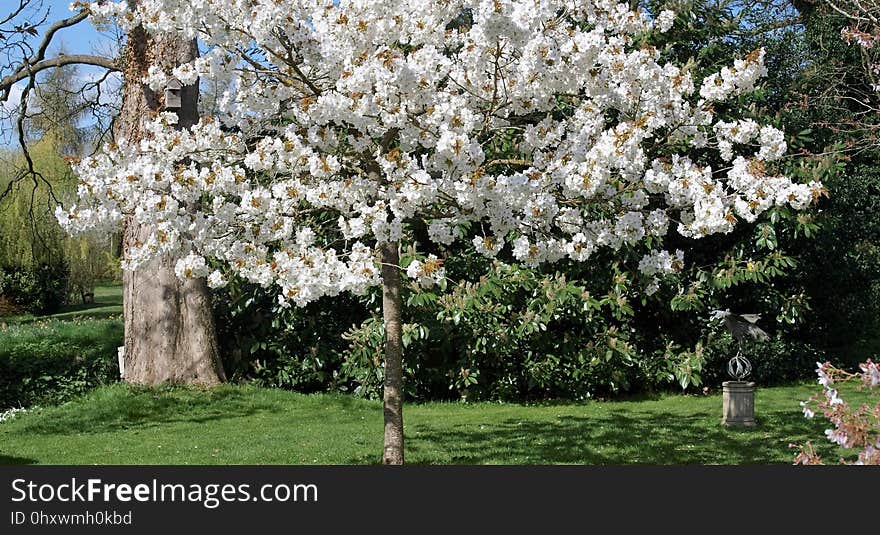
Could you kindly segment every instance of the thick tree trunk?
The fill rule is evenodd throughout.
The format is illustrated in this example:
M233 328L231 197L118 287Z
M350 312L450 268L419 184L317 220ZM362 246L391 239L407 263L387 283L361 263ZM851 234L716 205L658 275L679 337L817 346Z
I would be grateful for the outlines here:
M123 284L125 336L125 380L135 384L155 385L166 381L212 385L226 380L221 365L209 291L204 279L179 281L174 272L174 260L161 256L139 270L124 273ZM115 126L116 139L137 143L145 135L144 124L162 110L164 94L151 91L142 81L150 65L157 65L168 71L197 57L198 49L195 40L185 40L173 35L151 38L139 27L129 34L124 54L125 78L122 109ZM180 129L198 122L198 83L182 89L182 106L178 113ZM123 233L123 250L127 251L131 245L145 241L151 230L129 218Z
M174 273L172 260L160 257L138 271L125 271L123 283L125 331L125 380L130 383L152 385L168 382L214 385L226 380L219 360L219 351L209 292L204 279L179 280ZM140 225L128 224L126 230L126 239L136 240L146 236L150 230Z
M385 334L384 423L384 439L383 464L404 464L403 406L402 321L401 279L399 264L399 243L382 244L381 251L383 290L383 314Z

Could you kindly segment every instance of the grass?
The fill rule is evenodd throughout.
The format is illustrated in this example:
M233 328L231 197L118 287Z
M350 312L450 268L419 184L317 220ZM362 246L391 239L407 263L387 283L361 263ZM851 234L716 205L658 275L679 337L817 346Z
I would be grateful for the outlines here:
M95 288L95 304L67 306L55 315L37 317L31 316L5 317L0 322L0 409L65 401L105 380L115 378L117 348L123 343L122 294L120 285Z
M37 356L45 357L60 356L65 353L72 357L98 352L115 356L117 347L121 345L123 338L122 313L122 289L120 285L96 287L95 292L95 303L84 305L67 305L55 314L44 316L36 316L29 315L0 318L3 322L0 326L0 359L12 356L28 357Z
M78 319L68 321L44 320L26 324L13 325L0 332L0 354L13 353L25 347L31 355L50 355L71 347L81 347L90 350L112 350L113 354L122 341L122 323L120 319Z
M381 404L341 395L305 395L250 386L224 386L207 391L183 387L148 389L116 384L99 388L62 405L33 410L0 424L0 464L363 464L379 462L382 437ZM750 464L791 463L794 454L787 444L812 440L824 455L834 458L838 453L824 440L825 421L804 419L798 404L817 390L815 384L759 389L756 398L758 426L748 429L726 428L720 424L721 396L662 396L654 400L528 405L485 403L432 403L407 405L405 412L407 462L413 463L456 464ZM94 304L69 306L53 316L4 318L0 331L0 360L17 369L38 354L58 362L105 354L115 359L115 349L122 341L121 287L97 287ZM32 385L40 392L63 386L62 395L75 395L78 389L37 378Z
M60 310L52 315L36 316L30 314L2 317L2 321L10 325L24 325L44 321L68 321L82 319L117 319L123 312L122 308L123 298L121 285L107 285L96 287L94 291L94 303L84 304L70 304L62 306Z
M122 286L103 286L95 289L95 303L86 305L67 305L58 313L46 316L19 316L2 318L3 323L0 327L0 357L24 351L31 355L50 355L76 348L83 348L86 352L93 351L109 352L115 355L117 347L122 344Z
M378 462L382 437L381 404L342 395L305 395L250 386L224 386L208 391L184 387L148 389L119 384L100 388L64 405L31 411L0 424L0 463L79 464L365 464ZM753 428L726 428L720 424L721 395L699 396L666 395L654 400L541 405L433 403L408 405L404 413L408 463L464 464L633 464L752 464L791 463L794 453L787 445L812 440L826 456L836 457L823 435L827 422L803 418L798 402L808 398L818 387L810 385L758 389L756 400L758 425Z

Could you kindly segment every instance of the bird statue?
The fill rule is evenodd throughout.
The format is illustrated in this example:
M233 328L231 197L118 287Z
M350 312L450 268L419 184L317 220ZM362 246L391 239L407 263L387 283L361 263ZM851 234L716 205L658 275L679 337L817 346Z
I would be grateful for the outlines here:
M715 310L711 316L713 320L723 320L725 326L738 345L737 354L728 362L728 374L738 380L742 380L751 373L752 365L742 354L742 344L747 341L765 341L769 339L769 335L755 324L762 317L758 314L736 314L726 310Z

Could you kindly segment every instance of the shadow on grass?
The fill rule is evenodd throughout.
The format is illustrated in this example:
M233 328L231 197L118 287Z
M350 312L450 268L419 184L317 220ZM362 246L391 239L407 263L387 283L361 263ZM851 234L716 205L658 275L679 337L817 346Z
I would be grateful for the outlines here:
M103 286L95 289L95 301L91 303L80 303L64 305L55 313L44 315L35 315L9 316L3 319L12 324L25 325L41 321L54 320L94 319L98 320L119 317L122 313L123 298L121 286Z
M223 389L207 390L166 388L158 390L134 387L119 387L113 390L122 394L75 402L43 415L32 422L26 420L16 432L23 434L61 435L94 434L125 430L147 429L177 423L206 423L250 416L266 412L277 412L281 410L277 405L257 400L240 389Z
M83 304L71 304L62 306L54 316L65 314L69 314L86 312L93 309L103 308L118 307L122 307L122 302L121 298L117 300L113 298L101 298L93 303Z
M562 416L553 421L538 422L509 419L481 427L476 425L457 428L421 422L408 428L406 449L411 459L444 457L452 464L482 464L504 462L531 464L577 464L600 465L637 464L750 464L791 463L794 454L787 445L804 437L822 437L822 423L803 418L799 412L769 411L760 416L758 425L752 428L728 428L721 425L719 416L704 414L683 415L666 412L647 413L620 408L610 414L593 417ZM376 463L377 459L367 456L349 461L353 463Z
M48 320L68 321L76 319L83 320L93 319L91 320L114 319L120 317L122 313L121 305L102 303L85 305L79 305L71 307L66 307L61 311L54 314L42 316L34 316L14 317L9 319L10 323L16 325L26 325Z
M38 462L36 460L28 458L9 456L0 453L0 465L26 465L35 464Z
M122 311L120 307L114 307L100 306L93 309L87 309L80 311L72 311L55 314L49 319L62 321L79 319L80 320L88 320L121 319Z

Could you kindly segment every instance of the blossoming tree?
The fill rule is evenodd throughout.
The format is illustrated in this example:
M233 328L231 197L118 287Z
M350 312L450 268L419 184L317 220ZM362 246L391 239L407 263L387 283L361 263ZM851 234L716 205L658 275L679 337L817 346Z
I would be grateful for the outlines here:
M33 187L45 192L52 205L67 201L35 167L29 149L33 95L53 93L44 75L57 76L54 70L84 65L105 70L94 77L68 81L68 85L54 92L66 98L80 97L85 104L71 121L84 114L91 127L100 127L113 114L112 137L130 144L138 144L144 134L143 119L152 115L161 103L153 91L145 90L141 82L149 67L170 69L193 60L199 54L194 38L182 39L173 31L151 37L139 26L129 26L124 45L116 54L66 54L61 51L53 52L61 36L80 29L87 24L89 5L79 1L70 3L71 16L52 21L57 7L41 0L18 0L1 4L0 20L0 100L4 139L6 135L6 120L14 123L23 165L0 192L0 200L19 188ZM137 271L127 271L123 276L124 314L124 379L135 384L156 385L166 381L213 385L225 379L213 320L209 289L204 278L181 280L175 276L173 257L157 257ZM184 128L197 122L198 88L187 88L181 95L178 126ZM139 240L141 225L130 216L122 226L122 247ZM116 95L114 74L121 76L121 101L107 94ZM33 194L26 194L30 199L28 212L34 214L40 211ZM128 0L134 6L140 0Z
M748 119L720 120L714 107L752 89L764 70L762 49L699 81L691 68L668 63L649 40L672 26L674 15L666 10L654 17L613 1L533 0L143 0L133 9L124 2L92 4L93 16L114 18L123 28L141 24L152 33L179 31L203 41L209 51L199 59L166 72L153 68L145 80L153 90L162 88L172 76L187 85L199 78L227 78L234 89L223 97L221 114L181 131L173 113L160 114L148 125L149 135L139 144L121 143L79 163L81 203L57 217L72 232L105 230L129 215L154 231L132 247L124 267L136 270L158 254L175 255L179 278L205 277L217 287L233 276L277 288L280 303L301 306L320 298L382 285L385 332L385 463L403 463L401 304L401 243L411 241L412 224L426 225L431 242L444 246L465 239L485 256L505 255L530 266L561 261L585 262L598 248L642 250L640 267L648 292L683 260L660 247L669 228L689 239L730 231L739 220L752 221L773 205L807 206L821 192L820 184L797 184L770 171L786 149L782 131ZM444 280L442 259L424 254L406 265L405 274L426 286Z
M875 395L880 383L880 366L869 359L859 365L859 372L853 373L836 367L827 362L817 362L818 384L823 385L823 392L812 396L809 401L801 402L804 414L808 418L814 418L814 407L835 426L825 430L826 439L842 448L848 454L856 454L856 459L839 459L840 464L873 465L880 465L880 402ZM794 464L825 464L823 460L810 441L800 445L791 444L790 447L797 448L798 452L794 460ZM840 395L838 388L848 383L856 385L854 390L873 395L873 399L866 396L867 401L857 405L846 402Z

